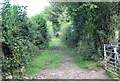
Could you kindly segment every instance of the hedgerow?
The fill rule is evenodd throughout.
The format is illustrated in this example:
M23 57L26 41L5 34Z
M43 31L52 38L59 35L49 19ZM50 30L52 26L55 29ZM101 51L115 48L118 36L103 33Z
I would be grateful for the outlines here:
M3 36L1 40L2 46L2 55L3 53L2 60L2 71L3 79L5 79L10 76L12 76L12 78L22 78L23 72L21 69L27 64L29 64L29 61L31 61L33 56L36 56L31 52L35 52L37 48L41 49L41 48L45 47L44 48L48 46L48 42L49 40L47 32L48 32L47 29L46 20L42 17L44 16L39 15L32 17L34 18L29 18L27 17L26 6L12 5L8 2L10 1L6 1L3 3L2 12L2 26L1 24L2 30L2 36Z

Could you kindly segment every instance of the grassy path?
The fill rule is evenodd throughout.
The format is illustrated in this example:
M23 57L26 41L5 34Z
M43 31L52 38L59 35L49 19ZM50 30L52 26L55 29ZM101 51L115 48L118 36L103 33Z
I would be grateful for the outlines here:
M59 58L54 59L53 61L53 63L52 65L51 63L49 67L49 64L46 64L46 68L45 66L44 68L40 70L36 73L33 75L38 79L106 79L110 78L105 75L104 74L104 70L100 69L101 70L86 70L80 69L80 67L76 64L71 56L71 54L68 54L72 52L67 53L69 52L66 52L66 48L62 43L61 44L59 39L53 39L49 49L51 52L52 53L48 52L51 53L49 54L56 55L56 53L57 52L58 53L57 56L58 54L60 58L61 56L61 59ZM56 62L54 62L54 61L58 61ZM55 52L52 51L57 51Z

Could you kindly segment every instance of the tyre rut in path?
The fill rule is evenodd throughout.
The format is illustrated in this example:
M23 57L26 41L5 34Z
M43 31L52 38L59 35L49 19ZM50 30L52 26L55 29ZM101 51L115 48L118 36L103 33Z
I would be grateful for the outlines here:
M67 54L63 54L66 52L62 51L62 49L58 47L57 46L57 50L61 52L59 53L61 53L63 58L62 57L62 61L60 67L56 68L45 68L39 72L35 74L36 78L39 79L108 79L110 78L105 75L104 74L105 71L101 69L102 70L97 71L93 70L88 71L81 69L76 65L71 57L71 55Z

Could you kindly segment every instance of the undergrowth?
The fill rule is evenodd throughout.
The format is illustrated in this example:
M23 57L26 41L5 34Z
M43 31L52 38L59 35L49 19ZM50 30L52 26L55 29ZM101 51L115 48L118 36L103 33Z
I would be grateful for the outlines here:
M39 55L35 57L34 57L33 61L31 61L30 65L27 65L26 68L26 73L29 74L34 74L38 72L42 69L46 67L59 67L59 65L61 61L61 57L60 52L56 51L52 51L44 50L46 51L41 51L43 52Z
M94 70L98 70L102 68L98 67L96 62L91 60L83 60L81 56L76 54L75 54L73 55L72 55L74 60L78 66L82 69L84 69L89 70L87 69Z

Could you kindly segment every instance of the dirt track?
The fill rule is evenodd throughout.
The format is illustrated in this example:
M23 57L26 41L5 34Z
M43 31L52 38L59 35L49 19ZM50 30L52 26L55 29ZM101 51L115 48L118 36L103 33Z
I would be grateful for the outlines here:
M63 57L62 59L61 66L58 68L45 68L41 71L35 74L36 78L39 79L109 79L109 76L108 78L105 74L104 76L104 72L106 71L102 70L97 71L93 70L87 71L79 68L74 62L70 55L71 54L65 54L64 50L63 52L62 49L58 47L59 48L55 48L55 50L61 51L59 52L61 53Z

